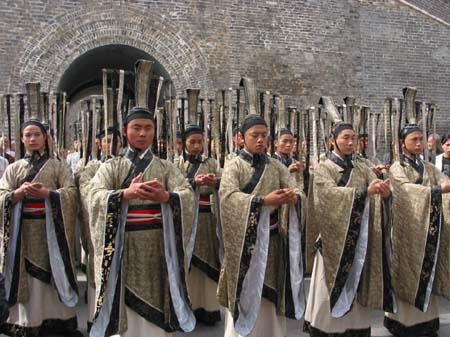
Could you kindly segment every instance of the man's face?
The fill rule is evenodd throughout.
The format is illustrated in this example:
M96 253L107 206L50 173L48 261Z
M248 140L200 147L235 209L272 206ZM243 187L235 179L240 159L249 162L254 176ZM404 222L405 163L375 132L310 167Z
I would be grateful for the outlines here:
M358 151L360 152L367 151L368 149L368 137L363 136L365 137L360 137L358 140Z
M406 150L409 154L418 155L420 155L423 151L423 133L420 131L415 131L409 134L408 134L404 142L404 146Z
M204 140L203 135L197 134L193 134L186 139L186 144L185 144L187 152L195 156L197 156L201 154L202 153L204 144Z
M332 143L334 147L334 151L338 153L339 155L344 156L350 155L352 154L354 150L355 138L355 133L352 129L347 129L342 131L338 134L337 138L332 140Z
M176 140L176 152L179 154L183 153L182 152L182 141L181 137L177 137Z
M450 139L446 141L442 146L442 147L444 151L444 155L446 158L450 158Z
M286 134L281 136L279 141L277 143L277 152L283 155L289 155L291 154L294 147L295 139L292 135Z
M7 138L5 137L1 138L0 139L0 151L3 151L4 148L6 150L9 149L9 142Z
M434 142L434 138L435 137L432 136L428 137L428 149L431 151L433 148Z
M127 140L130 146L134 149L139 149L141 153L151 146L154 137L155 131L155 125L153 121L149 119L138 119L131 120L126 127L126 134Z
M39 127L35 125L29 125L23 129L22 135L21 139L27 152L31 153L35 151L41 152L45 150L45 146L46 134L44 135Z
M105 154L106 153L110 153L111 146L112 142L113 135L109 133L107 137L103 137L101 141L101 152ZM117 156L119 153L122 146L122 143L120 137L117 137L117 140L116 149L113 154L115 156Z
M252 154L261 154L265 152L268 140L268 130L266 126L262 125L255 125L247 130L243 136L244 140L244 146L247 151Z
M81 142L79 140L75 140L73 143L73 146L75 151L79 151L81 147Z

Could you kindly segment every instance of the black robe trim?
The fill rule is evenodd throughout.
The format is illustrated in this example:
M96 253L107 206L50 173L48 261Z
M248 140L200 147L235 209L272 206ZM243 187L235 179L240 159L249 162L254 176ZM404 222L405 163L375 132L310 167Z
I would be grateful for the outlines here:
M143 318L167 332L171 333L179 330L179 327L176 322L175 327L169 322L166 322L164 313L152 306L147 303L135 295L132 291L125 287L125 304L136 313Z
M391 207L390 205L392 198L387 199L383 200L382 207L382 224L381 228L382 242L382 261L383 283L383 311L393 313L394 311L394 293L391 281L391 277L388 254L388 251L391 251L390 228L391 228L390 223L391 223L390 212Z
M434 268L436 256L436 252L438 248L438 242L440 231L440 225L442 217L442 190L439 188L431 188L431 203L430 217L427 237L424 257L421 270L419 284L415 300L415 307L424 312L424 307L426 299L427 288Z
M0 326L0 333L8 336L19 337L29 337L53 335L61 335L68 336L76 331L77 331L77 318L76 316L66 320L56 319L50 319L44 320L40 326L34 327L26 327L20 326L15 324L5 323Z
M41 268L26 258L25 259L25 270L33 277L39 280L44 283L51 284L51 273L48 271Z
M19 283L21 276L20 277L21 272L22 250L21 248L22 244L22 218L19 222L19 227L18 236L15 255L14 263L10 288L10 292L9 296L8 303L10 307L16 304L18 300ZM9 243L9 238L8 241Z
M4 222L3 231L4 231L3 238L3 248L4 246L2 253L3 264L4 266L6 261L7 255L7 248L9 244L11 227L11 210L13 206L12 203L12 199L13 193L7 193L5 196L4 206L3 213L3 224Z
M367 189L356 189L355 196L350 217L349 225L338 270L334 284L330 294L330 309L332 310L337 302L348 277L355 255L355 249L360 232L361 226L362 216L365 206L365 201L367 193Z
M212 326L217 322L221 321L220 311L219 310L215 311L208 311L203 308L199 308L194 310L194 314L196 318L196 320L208 326Z
M309 333L310 337L370 337L371 335L371 329L370 327L365 329L349 329L344 332L340 333L328 333L314 327L307 321L305 321L303 327L303 331Z
M197 173L202 162L201 160L194 160L189 162L187 170L186 178L188 182L194 190L196 188L195 177L196 173Z
M110 270L115 250L115 240L121 216L121 209L122 193L116 193L111 194L108 201L107 210L105 230L104 249L103 253L101 283L99 296L97 302L94 318L94 322L98 316L101 309L106 292L108 277L109 279Z
M240 157L244 160L252 164L252 166L255 170L250 180L244 187L242 191L243 193L250 194L253 192L260 180L265 168L265 165L268 163L269 159L266 154L253 155L253 156L248 153L244 150L241 150Z
M191 304L189 299L186 281L185 260L185 256L183 240L182 210L181 209L181 200L178 194L174 193L170 193L169 201L169 205L171 206L173 214L173 220L175 236L175 241L177 252L178 262L180 270L180 280L182 284L183 291L187 303L191 308Z
M276 290L269 286L265 284L263 286L262 293L262 297L266 299L271 302L277 307L278 303L278 295Z
M33 181L36 176L42 168L47 161L48 161L49 157L47 153L45 153L41 156L35 151L36 152L31 155L25 155L24 160L26 160L29 164L26 176L24 180L24 182L29 182Z
M65 272L68 278L70 284L73 290L78 294L78 288L76 280L76 274L72 266L69 245L66 235L60 199L59 193L51 192L49 198L52 210L52 214L56 236L59 248L64 264Z
M122 284L121 280L122 278L121 271L121 267L118 272L118 277L114 294L111 312L108 324L105 331L105 337L119 334L120 310L121 312L121 298Z
M203 260L194 253L191 260L192 265L199 269L203 272L210 278L214 281L218 282L220 274L220 273L219 269L212 266L210 264Z
M346 156L344 160L340 158L333 152L330 155L330 160L344 170L340 172L342 173L342 175L338 183L336 184L339 186L346 186L350 178L353 167L354 167L352 163L351 158L350 156Z
M405 155L404 157L409 165L414 168L414 169L419 175L419 177L415 183L416 184L422 184L423 182L424 173L425 169L423 163L420 159L416 161L416 158L410 158L410 157Z
M125 157L130 160L132 164L126 177L121 185L121 190L129 187L133 179L141 173L145 171L145 170L150 164L153 159L153 154L149 149L142 159L139 158L136 151L128 149Z
M257 236L257 231L260 213L262 208L262 204L258 198L254 198L252 202L250 207L250 211L244 242L239 269L238 276L235 305L233 313L233 317L235 322L239 319L239 310L240 292L241 294L244 279L249 268L253 249L255 245Z
M285 310L285 316L292 319L295 319L295 308L294 306L292 290L290 274L290 256L289 241L289 237L283 239L284 243L283 245L284 247L283 251L284 255L285 265L285 282L284 280L285 286L284 296Z
M439 317L429 321L420 323L412 326L406 326L395 320L385 316L384 319L384 325L389 332L396 336L402 337L437 336L437 332L439 329Z
M17 303L19 282L20 277L21 245L21 231L22 225L20 220L19 225L19 229L17 245L15 254L15 259L13 269L13 273L11 281L10 294L8 301L9 306L12 306ZM12 201L12 193L8 193L5 197L5 202L3 212L3 219L4 225L3 229L4 233L3 238L3 264L5 265L7 258L8 248L10 239L11 231L11 209L13 208Z

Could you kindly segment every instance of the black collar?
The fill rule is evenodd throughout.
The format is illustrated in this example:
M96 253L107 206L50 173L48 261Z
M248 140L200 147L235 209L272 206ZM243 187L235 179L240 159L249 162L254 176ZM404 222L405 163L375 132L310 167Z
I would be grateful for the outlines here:
M243 148L240 152L239 156L244 160L248 162L253 166L251 167L258 167L263 166L268 162L268 158L266 154L265 153L259 154L251 154L245 150Z

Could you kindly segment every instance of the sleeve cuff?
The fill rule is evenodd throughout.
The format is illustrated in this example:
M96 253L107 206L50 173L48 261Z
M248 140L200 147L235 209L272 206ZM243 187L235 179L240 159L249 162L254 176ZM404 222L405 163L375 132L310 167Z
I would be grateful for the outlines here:
M218 190L220 187L221 178L219 177L217 178L216 179L216 183L215 188Z
M196 187L195 179L193 178L187 178L188 183L190 184L193 189L197 188Z
M252 200L252 206L259 208L263 206L264 200L264 198L259 196L255 196Z
M366 198L368 192L368 188L366 187L362 187L360 188L356 188L356 193L355 195L357 199L365 199L365 196Z
M431 193L434 195L438 194L442 194L442 189L440 185L434 185L436 186L432 186L431 189Z
M175 206L178 202L178 194L177 194L173 192L169 192L169 199L168 204L171 206Z

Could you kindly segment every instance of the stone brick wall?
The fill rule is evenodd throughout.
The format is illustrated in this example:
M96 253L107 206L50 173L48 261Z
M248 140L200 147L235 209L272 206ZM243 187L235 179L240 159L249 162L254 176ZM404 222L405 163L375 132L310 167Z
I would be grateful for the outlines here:
M380 112L385 96L400 95L404 86L417 86L418 98L434 101L440 108L439 129L441 133L449 128L450 104L447 99L450 90L449 43L450 28L396 0L231 0L103 1L99 2L66 0L58 1L31 0L13 1L0 1L0 92L22 92L26 81L41 81L44 90L56 90L59 79L73 61L88 50L108 44L122 44L139 48L155 57L169 73L179 93L188 87L200 87L204 96L212 96L213 88L225 88L237 85L240 77L244 75L257 78L259 88L275 91L286 95L286 106L294 104L302 108L316 103L321 95L332 95L337 102L349 94ZM410 3L445 21L450 21L450 4L442 0L411 0Z

